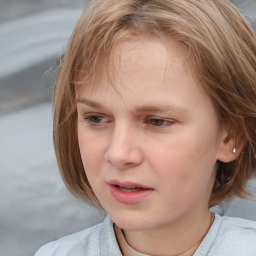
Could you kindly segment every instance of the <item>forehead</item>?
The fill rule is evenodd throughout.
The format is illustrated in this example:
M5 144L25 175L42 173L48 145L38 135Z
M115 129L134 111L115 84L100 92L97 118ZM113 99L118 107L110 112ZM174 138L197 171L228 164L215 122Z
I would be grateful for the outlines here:
M160 38L155 36L135 36L127 40L121 41L116 45L114 51L114 55L113 53L115 64L118 66L125 64L127 61L132 62L137 65L142 62L144 65L143 60L149 61L148 64L150 64L152 60L155 65L159 65L159 67L162 67L162 64L166 64L169 59L172 63L179 62L186 62L186 51L182 44L178 42L171 38L164 37ZM154 61L158 61L157 63Z
M175 70L179 69L183 69L189 71L187 56L183 47L178 43L173 40L169 39L168 41L154 37L148 38L138 37L131 40L122 42L118 44L115 51L114 56L113 68L119 73L127 73L141 75L151 75L152 73L156 73L156 69L163 80L167 72L171 69Z
M160 38L156 36L139 36L137 35L125 40L118 42L107 57L99 59L97 65L98 68L91 73L91 77L85 81L84 80L83 72L79 73L79 78L81 86L78 87L80 92L86 93L88 91L96 91L99 89L99 85L103 83L113 87L118 90L117 84L127 87L130 83L135 84L139 87L139 84L142 83L145 77L150 77L152 82L165 84L166 79L168 79L168 74L174 73L177 75L182 73L186 73L194 76L194 72L189 63L188 50L180 43L173 39L165 37ZM133 81L135 77L137 81Z

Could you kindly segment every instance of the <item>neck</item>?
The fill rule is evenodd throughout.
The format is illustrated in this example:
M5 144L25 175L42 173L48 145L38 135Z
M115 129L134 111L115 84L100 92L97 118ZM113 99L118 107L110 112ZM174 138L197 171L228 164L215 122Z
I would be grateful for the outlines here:
M190 256L194 254L203 239L209 230L212 224L213 220L211 213L207 211L204 216L199 216L195 218L186 218L176 222L170 225L151 229L135 231L124 231L125 237L128 244L135 250L145 254L151 255L166 256Z

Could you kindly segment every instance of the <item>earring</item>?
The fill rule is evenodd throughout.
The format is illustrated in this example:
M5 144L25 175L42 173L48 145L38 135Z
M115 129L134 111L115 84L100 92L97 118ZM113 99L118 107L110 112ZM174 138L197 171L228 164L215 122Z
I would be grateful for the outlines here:
M234 146L233 151L234 155L236 152L236 148Z

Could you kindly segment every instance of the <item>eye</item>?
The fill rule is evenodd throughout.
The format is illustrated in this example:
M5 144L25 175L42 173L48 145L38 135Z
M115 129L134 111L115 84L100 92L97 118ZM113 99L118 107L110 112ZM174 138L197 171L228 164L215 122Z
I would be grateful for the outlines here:
M175 122L172 120L157 118L150 118L148 119L147 120L147 124L152 125L150 126L161 127L166 127L170 126Z
M89 123L88 124L93 126L97 125L106 124L104 123L108 123L111 121L108 118L103 115L97 114L91 113L93 114L88 114L84 115L84 120Z

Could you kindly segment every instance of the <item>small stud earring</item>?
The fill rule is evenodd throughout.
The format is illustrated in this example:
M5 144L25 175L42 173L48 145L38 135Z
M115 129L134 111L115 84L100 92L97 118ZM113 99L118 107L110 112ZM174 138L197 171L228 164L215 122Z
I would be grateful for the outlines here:
M236 152L236 148L234 146L233 151L234 155Z

